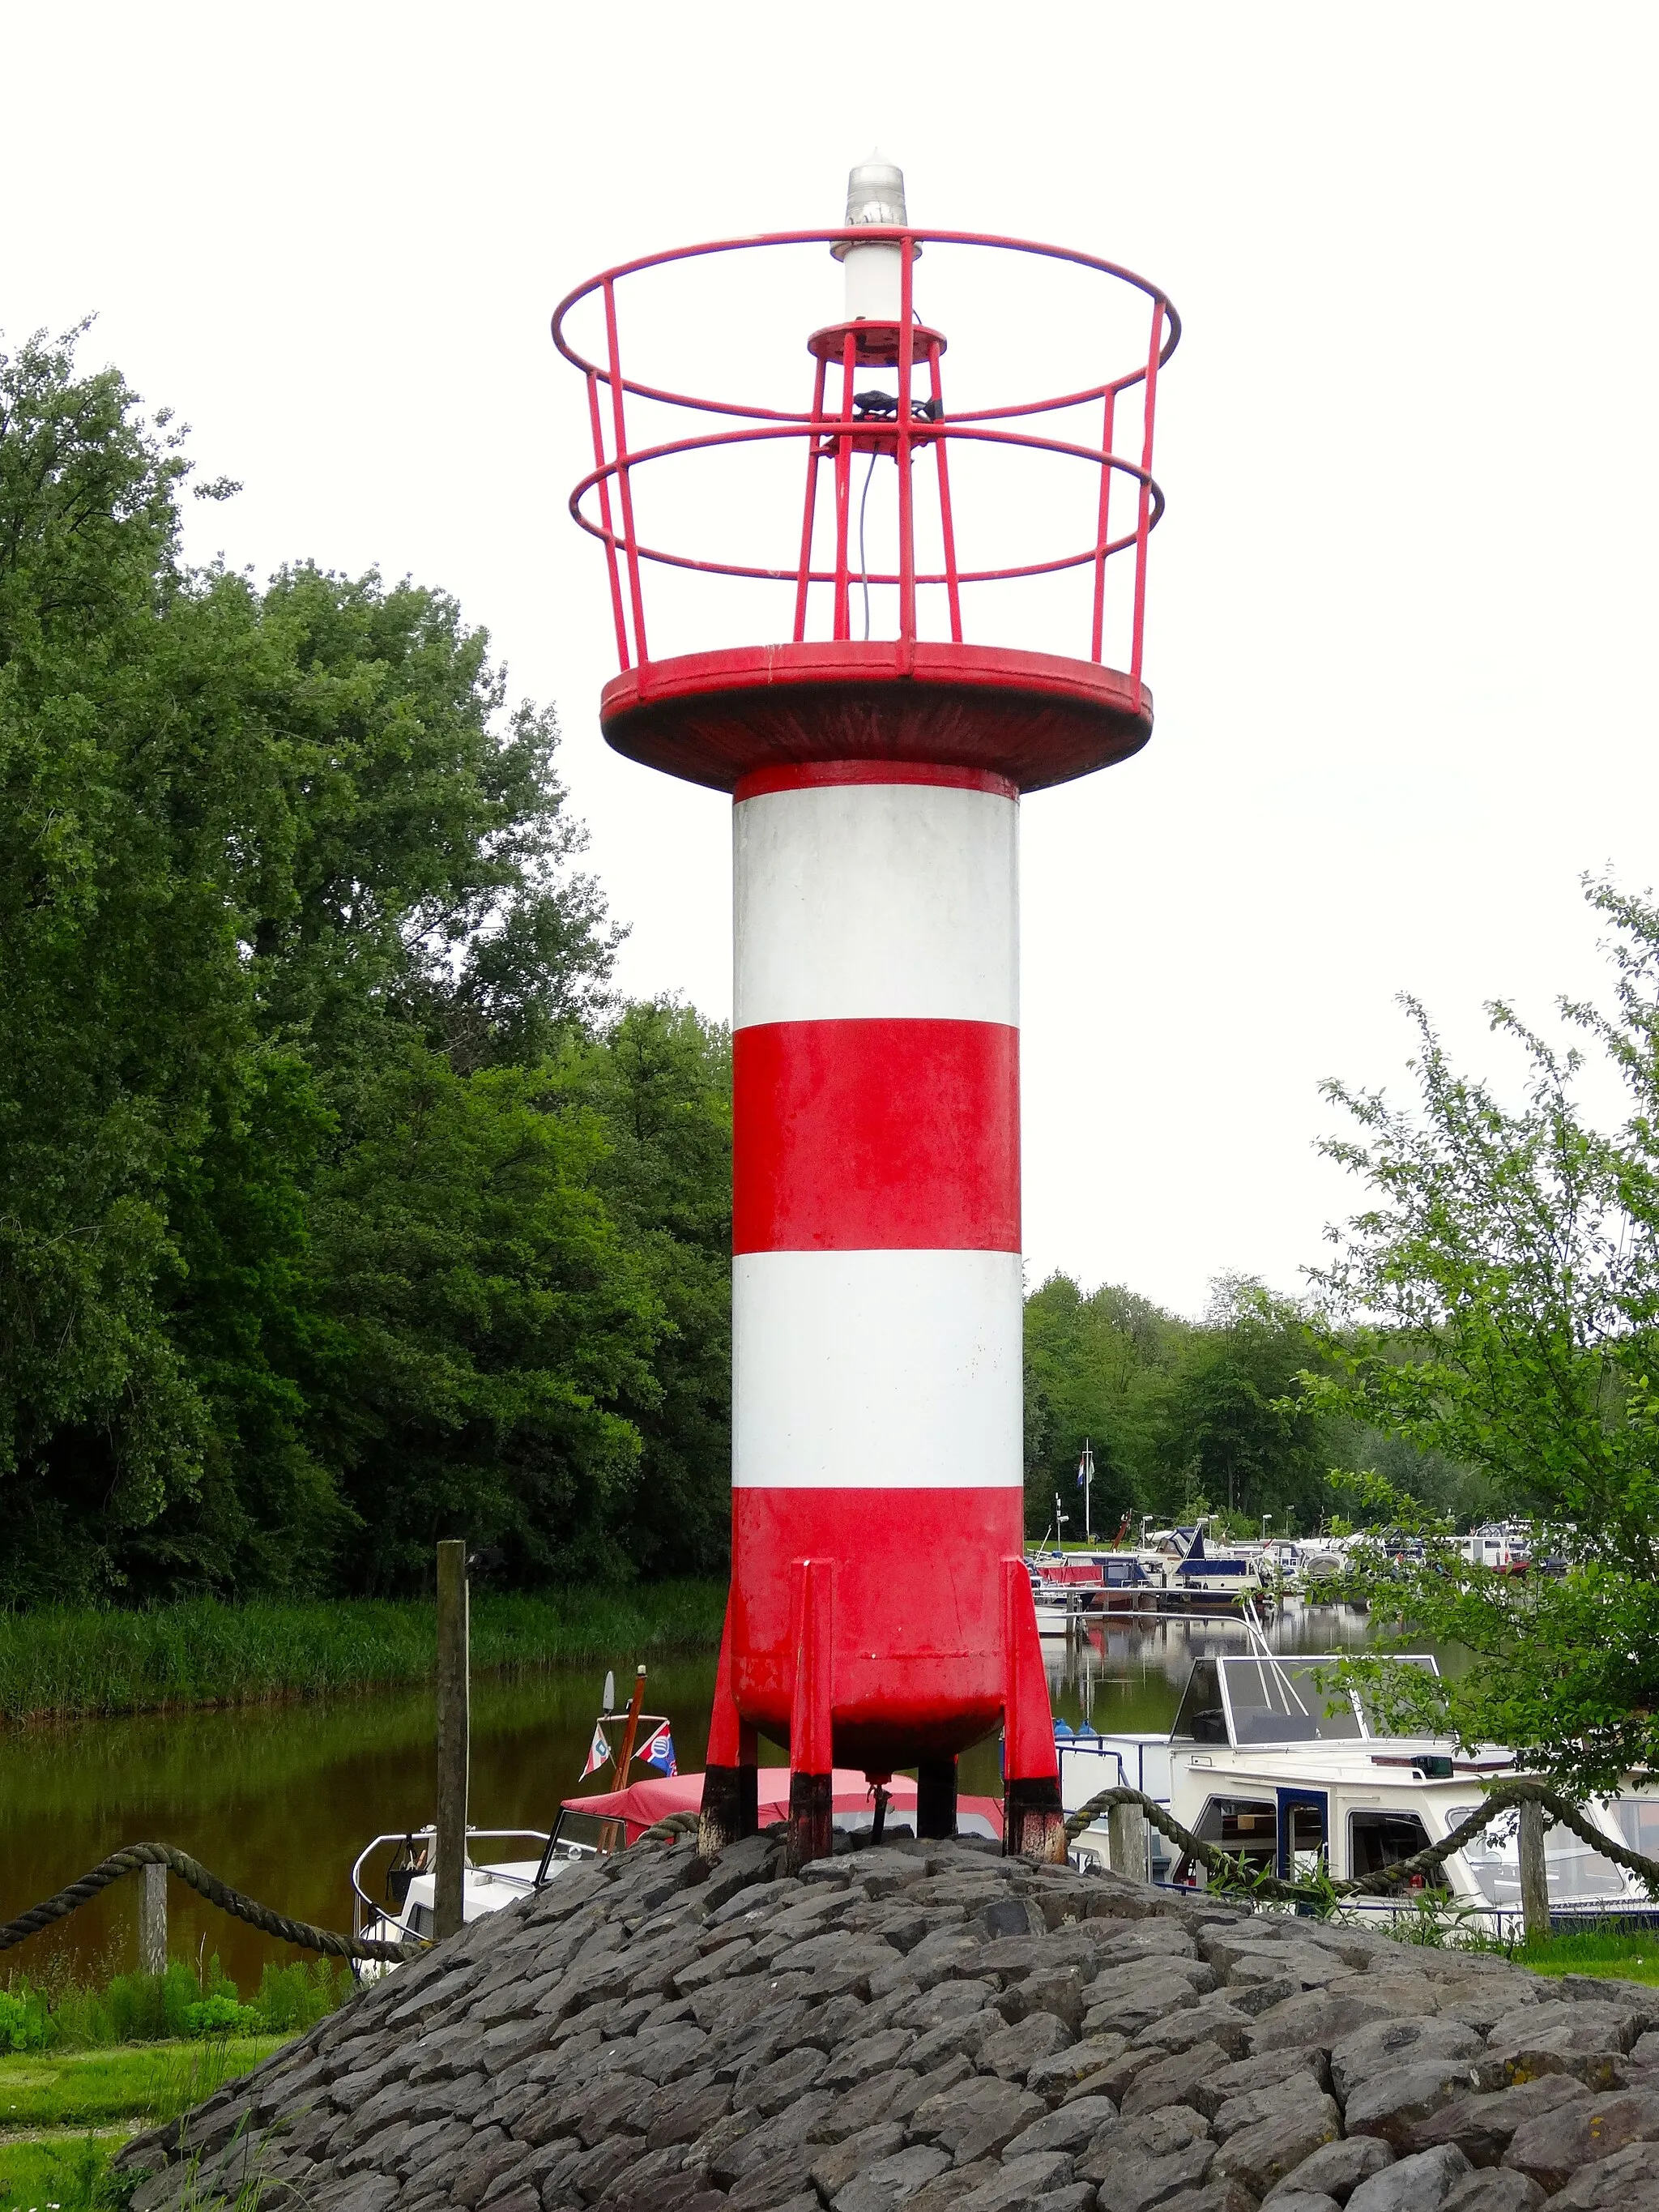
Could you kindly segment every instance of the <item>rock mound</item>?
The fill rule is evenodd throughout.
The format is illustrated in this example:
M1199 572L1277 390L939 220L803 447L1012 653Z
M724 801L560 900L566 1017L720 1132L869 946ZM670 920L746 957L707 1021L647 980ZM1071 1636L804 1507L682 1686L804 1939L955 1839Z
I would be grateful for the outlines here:
M577 1868L368 1990L307 2035L172 2126L133 2141L117 2160L137 2212L258 2203L273 2212L1523 2212L1552 2198L1565 2212L1659 2211L1659 1991L1599 1981L1544 1982L1498 1960L1284 1916L1253 1917L1193 1896L994 1856L971 1844L907 1843L844 1853L786 1879L776 1840L756 1837L707 1863L685 1842Z

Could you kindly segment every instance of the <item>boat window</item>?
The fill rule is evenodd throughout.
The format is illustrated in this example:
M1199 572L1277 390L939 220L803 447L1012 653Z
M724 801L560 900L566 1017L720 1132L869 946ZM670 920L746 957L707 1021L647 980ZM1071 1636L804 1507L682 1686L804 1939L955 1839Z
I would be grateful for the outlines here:
M1216 1796L1207 1801L1193 1830L1200 1841L1221 1847L1254 1868L1273 1870L1277 1860L1277 1808L1273 1801ZM1184 1855L1174 1873L1174 1881L1183 1884L1201 1878L1195 1862Z
M1350 1873L1354 1879L1376 1874L1428 1848L1429 1838L1422 1821L1416 1815L1390 1812L1353 1811L1350 1815ZM1411 1887L1427 1887L1429 1882L1418 1877Z
M1331 1674L1330 1662L1231 1658L1223 1660L1236 1743L1242 1745L1310 1741L1340 1741L1358 1739L1362 1730L1348 1692L1329 1681L1322 1686L1321 1677Z
M422 1905L416 1905L408 1914L408 1924L414 1936L422 1938L430 1937L433 1930L434 1918L432 1909Z
M1659 1796L1628 1795L1615 1800L1613 1808L1623 1840L1629 1849L1650 1856L1659 1857Z
M1624 1876L1613 1863L1565 1827L1553 1822L1545 1832L1546 1878L1552 1903L1562 1904L1621 1896L1626 1889ZM1464 1846L1462 1854L1478 1887L1491 1905L1518 1908L1521 1901L1516 1826L1512 1820L1497 1824ZM1469 1817L1476 1807L1457 1807L1446 1815L1449 1829ZM1622 1827L1626 1800L1617 1806Z
M1201 1659L1194 1662L1172 1732L1173 1736L1189 1738L1196 1742L1225 1744L1228 1741L1226 1720L1221 1698L1218 1663L1212 1659Z

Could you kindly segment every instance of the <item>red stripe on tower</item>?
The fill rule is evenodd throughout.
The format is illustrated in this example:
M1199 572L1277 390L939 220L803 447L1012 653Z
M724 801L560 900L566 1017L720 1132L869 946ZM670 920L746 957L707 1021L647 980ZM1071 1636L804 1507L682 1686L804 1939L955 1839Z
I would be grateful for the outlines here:
M1018 1252L1020 1243L1018 1032L1009 1024L884 1018L876 1019L762 1024L737 1030L733 1041L734 1180L733 1250L738 1254L786 1249L951 1249Z

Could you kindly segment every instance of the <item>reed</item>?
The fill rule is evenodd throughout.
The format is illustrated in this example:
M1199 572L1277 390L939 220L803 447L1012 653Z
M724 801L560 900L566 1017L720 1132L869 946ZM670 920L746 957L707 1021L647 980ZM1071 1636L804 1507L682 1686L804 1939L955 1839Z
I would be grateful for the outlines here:
M435 1615L432 1601L342 1600L294 1604L202 1600L141 1611L50 1609L0 1614L0 1722L91 1717L197 1706L246 1704L423 1681L435 1666ZM506 1672L611 1658L620 1650L637 1655L711 1650L719 1639L726 1591L714 1583L679 1581L619 1587L572 1587L532 1595L475 1594L472 1608L472 1664L477 1673Z

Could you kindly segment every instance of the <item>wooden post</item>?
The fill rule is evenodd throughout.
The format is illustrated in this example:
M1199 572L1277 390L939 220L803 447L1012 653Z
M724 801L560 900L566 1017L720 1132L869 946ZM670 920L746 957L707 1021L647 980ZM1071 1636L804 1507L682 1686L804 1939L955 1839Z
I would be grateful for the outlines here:
M1108 1830L1111 1871L1137 1882L1149 1881L1148 1825L1143 1808L1136 1804L1113 1805L1109 1810Z
M635 1681L626 1717L622 1749L614 1756L613 1778L617 1790L627 1788L646 1685L646 1666L641 1662L636 1668ZM607 1851L622 1848L626 1839L626 1824L620 1820L605 1822L600 1838L600 1848Z
M436 1705L437 1790L434 1936L441 1942L463 1927L470 1750L469 1601L465 1540L443 1540L437 1545L437 1685Z
M1520 1886L1525 1942L1529 1945L1544 1942L1550 1933L1550 1915L1545 1842L1547 1816L1541 1804L1524 1802L1521 1806L1518 1844Z
M142 1870L139 1920L139 1960L141 1972L158 1975L165 1972L167 1962L167 1867L161 1864L146 1864Z

